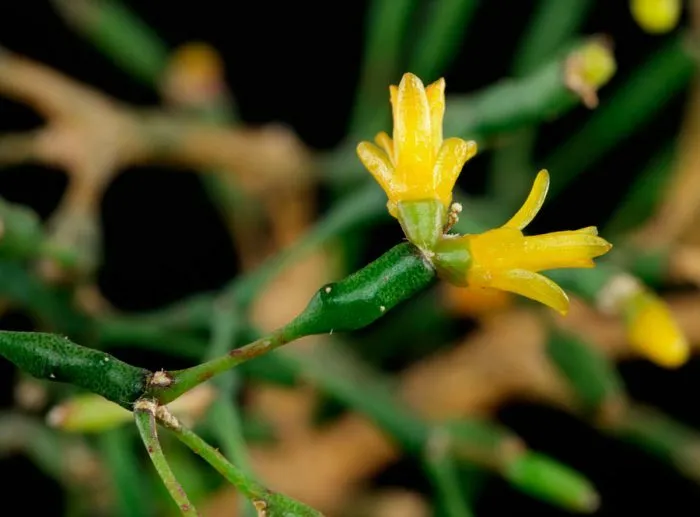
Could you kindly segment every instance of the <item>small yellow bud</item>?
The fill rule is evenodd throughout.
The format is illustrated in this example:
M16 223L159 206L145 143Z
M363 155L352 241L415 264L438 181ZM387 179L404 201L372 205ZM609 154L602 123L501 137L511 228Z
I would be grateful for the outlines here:
M76 396L52 408L47 415L47 422L51 427L55 427L68 432L77 432L90 433L99 432L118 427L132 419L132 415L129 411L114 403L96 394L89 393Z
M616 63L611 44L607 38L601 37L593 37L570 55L566 62L565 77L565 82L568 88L580 97L586 107L593 108L598 105L597 91L611 80L616 71Z
M172 55L164 76L163 91L165 96L175 103L187 105L204 103L219 96L224 87L224 63L216 49L206 43L198 42L192 42L184 45L177 49Z
M636 278L627 274L618 274L610 280L598 296L598 306L603 312L624 317L628 341L631 347L642 356L659 365L668 368L674 368L686 363L690 353L689 343L671 313L666 303L646 287Z
M75 396L52 408L46 418L49 425L67 432L90 433L100 433L120 426L132 420L133 416L131 412L112 402L96 394L87 393ZM207 384L203 384L183 395L168 406L174 415L184 420L195 420L201 417L214 399L216 395L214 388Z
M689 345L685 336L679 328L667 305L653 293L645 289L628 298L623 304L623 309L627 323L628 338L631 346L644 356L659 365L668 368L675 368L684 364L688 359L690 352Z
M581 70L581 74L584 81L594 88L598 88L606 84L612 77L616 70L616 62L609 43L605 40L596 38L583 46L579 51L582 65Z
M631 12L633 17L640 27L649 33L656 34L660 34L668 32L676 27L680 18L682 7L681 0L631 0L630 5Z

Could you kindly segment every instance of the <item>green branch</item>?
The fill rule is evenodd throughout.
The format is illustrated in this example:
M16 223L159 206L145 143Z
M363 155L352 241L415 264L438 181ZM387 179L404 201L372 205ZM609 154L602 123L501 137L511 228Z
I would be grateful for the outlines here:
M283 495L271 491L248 476L240 469L231 463L220 453L191 430L183 426L161 406L158 415L159 422L172 432L181 441L194 452L200 456L241 492L246 498L252 501L260 516L269 517L322 517L321 513L297 501Z
M145 400L141 400L134 408L134 415L136 424L142 439L154 466L171 496L178 506L183 515L195 517L199 514L188 498L183 488L177 480L168 463L161 448L157 433L156 412L156 407L155 403Z
M148 395L155 398L162 404L166 404L201 383L244 362L267 353L301 337L317 334L356 330L366 327L384 315L394 307L429 286L436 278L436 272L419 251L412 245L405 243L396 246L367 266L340 281L321 287L312 298L306 308L293 321L269 335L219 357L193 367L168 373L162 384L152 383Z

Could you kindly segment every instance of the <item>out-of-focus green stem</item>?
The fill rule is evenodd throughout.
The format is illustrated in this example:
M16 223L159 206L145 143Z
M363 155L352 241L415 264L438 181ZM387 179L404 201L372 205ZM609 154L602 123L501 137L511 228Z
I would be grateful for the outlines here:
M388 98L388 89L390 84L395 84L400 75L403 44L404 37L416 0L372 0L367 13L366 36L363 63L355 104L349 128L349 135L372 134L384 128L389 115Z
M148 409L142 408L137 405L134 410L135 421L141 437L144 443L155 468L171 496L184 516L197 517L199 514L188 498L181 485L177 480L168 463L161 448L157 432L157 426L155 414L155 403L146 402L152 404L152 408Z
M694 68L692 56L683 48L683 40L679 37L671 40L651 56L643 65L639 67L611 94L607 95L605 101L591 116L583 126L576 131L572 137L543 160L551 174L550 195L557 195L580 173L592 166L604 154L643 126L676 94L684 88L692 76Z
M57 435L40 420L22 414L9 412L0 412L0 458L16 452L23 452L45 474L60 483L66 482L64 467L67 448Z
M150 86L156 85L166 65L168 52L167 47L149 26L140 19L119 0L53 0L54 5L73 27L87 38L125 71L140 81Z
M232 371L213 379L214 384L219 388L221 393L210 409L210 420L214 431L226 455L232 458L236 465L250 475L252 471L242 432L240 416L237 408L233 400L238 382L237 372ZM220 307L215 307L213 318L212 339L206 359L214 359L227 353L240 330L238 320Z
M224 287L224 297L230 297L243 312L250 304L261 289L286 267L331 239L354 228L358 228L371 222L389 217L385 209L386 196L374 182L368 182L337 203L333 209L310 230L292 245L265 262L254 271L232 281ZM180 328L185 320L188 327L206 328L210 320L210 311L214 298L214 294L203 294L180 302L168 308L141 317L150 324L165 327Z
M515 76L521 77L531 73L545 61L549 59L559 51L563 45L567 44L580 27L593 4L592 0L568 0L564 2L557 0L539 0L530 18L523 36L515 49L512 71Z
M620 235L637 227L652 215L654 209L664 191L675 155L675 142L668 142L651 160L635 180L625 196L616 208L614 213L605 225L604 234L610 236Z
M313 354L300 355L290 351L284 351L280 353L290 367L306 378L310 379L333 397L367 416L388 433L408 452L414 454L421 454L427 440L429 432L428 425L408 410L394 397L390 384L381 376L370 369L351 353L332 343L325 343L322 347L318 347Z
M590 416L594 416L601 411L603 405L607 403L614 403L624 397L624 390L623 383L612 362L593 346L583 341L579 337L556 330L550 333L546 348L547 355L557 369L569 382L577 396L582 410Z
M448 66L459 49L460 44L466 35L471 18L479 4L478 0L437 0L430 2L429 9L422 27L412 44L413 48L407 69L418 76L426 83L437 80L444 70Z
M544 455L532 452L527 452L511 463L505 473L505 477L513 484L525 492L542 499L559 502L563 507L576 512L592 513L598 508L600 500L597 493L592 485L576 471L558 463Z
M147 486L143 479L143 473L140 468L138 460L133 453L130 437L125 429L113 429L99 434L97 439L101 453L106 465L112 476L114 489L116 493L117 505L120 509L119 514L124 517L145 517L152 514L152 505L146 490Z
M173 432L175 436L194 452L200 456L242 493L247 498L254 504L260 515L268 515L272 517L323 517L319 512L299 502L280 494L272 492L247 475L241 470L227 460L224 456L191 430L181 425L175 419L167 418L160 418L160 423Z
M700 434L692 428L653 408L636 404L629 406L626 412L620 416L617 422L604 429L606 432L638 447L662 461L676 468L680 472L700 484Z
M567 75L585 74L586 66L596 66L598 62L589 62L585 59L579 59L572 63L570 58L595 43L599 45L598 40L591 39L570 45L569 51L548 60L534 71L523 78L500 81L482 91L466 96L448 98L443 132L447 136L456 136L480 140L502 133L511 132L530 125L539 123L561 114L577 105L582 99L567 86ZM605 53L611 58L609 50Z
M524 77L534 72L548 60L557 55L561 48L569 44L583 22L592 4L592 0L572 0L563 2L559 0L539 0L519 44L516 47L512 70L514 77ZM526 189L529 183L529 176L532 172L532 154L537 137L537 127L528 127L519 132L502 146L495 148L491 163L490 192L509 209L518 202L517 193L522 189Z
M535 168L532 158L532 153L538 134L537 129L528 127L516 132L511 139L506 139L501 147L494 148L491 158L491 171L488 177L488 190L491 196L503 203L505 209L514 207L519 199L518 193L527 189L530 183L532 174Z
M424 463L438 497L440 506L444 513L445 517L471 517L475 515L465 498L460 485L458 466L449 449L449 445L445 442L450 439L446 434L439 431L434 431L428 444L424 457Z
M220 394L213 403L209 411L208 418L209 424L225 455L231 458L234 464L248 477L254 476L243 433L241 416L235 401L239 376L237 371L229 371L213 380L214 384L220 389ZM241 329L238 319L231 315L231 311L219 304L214 309L212 328L212 336L207 358L212 359L226 354L230 349ZM254 515L254 508L244 500L245 506L243 510L244 515Z

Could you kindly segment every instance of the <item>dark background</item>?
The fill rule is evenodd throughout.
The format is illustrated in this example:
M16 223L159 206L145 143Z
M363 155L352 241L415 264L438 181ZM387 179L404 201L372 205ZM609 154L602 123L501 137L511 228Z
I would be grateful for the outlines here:
M244 121L253 124L279 120L292 126L313 148L330 149L344 136L359 74L367 2L245 2L201 0L194 2L132 1L128 3L173 47L192 40L205 40L218 48L226 61L228 79ZM235 255L222 225L193 172L136 167L123 172L108 190L102 209L106 260L100 271L100 284L106 297L119 308L136 311L152 309L195 292L216 288L235 275ZM601 436L578 421L548 408L514 403L500 411L500 417L529 443L585 473L597 486L604 502L598 515L652 514L685 515L700 507L700 488L644 454ZM44 0L6 0L0 4L0 45L50 65L121 100L148 107L159 102L156 94L128 77L67 27ZM602 224L610 214L631 181L662 142L677 132L685 102L682 95L632 138L625 141L556 200L548 203L531 229L535 232ZM534 1L491 0L482 1L460 52L445 75L449 93L471 92L507 76L512 54ZM639 400L657 406L685 422L700 427L700 417L695 394L700 386L700 368L695 360L672 373L641 361L620 366L631 394ZM583 34L604 33L613 37L619 69L612 84L601 91L601 99L668 36L648 36L631 19L627 1L598 1L584 27ZM14 458L1 462L4 495L25 492L20 510L1 509L0 515L25 514L62 515L60 490L26 459ZM0 172L0 196L32 206L45 218L55 209L66 183L62 172L38 166L16 166ZM479 515L563 515L558 511L513 491L502 481L492 480L476 506ZM562 119L547 125L537 146L542 156L586 119L588 111L580 107ZM0 98L0 132L26 130L42 123L28 108ZM473 160L459 182L467 191L480 193L489 158L486 152ZM408 461L381 474L379 483L425 486ZM0 365L0 395L4 404L11 404L14 370L3 361ZM4 328L20 328L27 323L14 313L0 321ZM377 232L377 250L389 246ZM143 356L146 363L159 360Z

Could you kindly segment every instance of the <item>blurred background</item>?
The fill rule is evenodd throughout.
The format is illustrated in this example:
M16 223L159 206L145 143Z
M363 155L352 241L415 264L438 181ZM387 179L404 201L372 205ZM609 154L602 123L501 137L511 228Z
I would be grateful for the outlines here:
M247 275L325 221L367 178L353 152L354 145L389 127L388 87L413 70L427 83L446 77L448 115L454 98L453 128L467 123L460 136L477 138L481 149L459 178L460 190L489 221L503 221L525 196L538 168L548 168L554 182L553 194L528 230L530 234L595 225L621 250L670 252L685 241L685 255L647 283L659 294L683 302L683 329L694 319L698 258L692 246L700 164L691 154L697 145L696 30L687 4L675 28L650 34L633 19L628 1L382 0L339 3L113 2L24 0L0 5L0 197L37 212L50 246L1 261L2 329L47 329L104 343L120 358L151 369L186 367L204 355L214 306L205 304L197 317L166 309L199 293L211 293ZM438 419L489 415L528 445L588 477L601 499L595 515L625 515L645 511L684 516L700 506L700 414L693 395L700 389L700 370L695 360L670 370L624 350L620 319L598 316L584 295L571 312L578 338L604 343L596 349L619 360L616 370L630 400L655 408L668 425L649 439L625 439L573 408L565 379L541 354L541 327L531 305L508 299L471 299L440 285L360 333L335 337L338 354L328 360L351 376L355 359L372 368L422 416ZM363 409L299 366L282 387L264 367L245 371L195 400L188 416L213 443L221 444L221 418L209 411L214 399L232 401L253 465L263 481L334 516L450 515L418 456L401 452L362 415ZM118 516L176 515L129 425L89 434L69 429L56 408L76 395L69 389L30 380L2 360L0 446L5 502L24 514ZM322 246L305 243L310 253L290 261L265 285L249 289L251 322L270 330L294 317L318 286L358 269L402 239L399 226L380 209L329 229ZM475 515L564 515L575 510L528 495L496 468L474 462L460 466L460 490ZM231 489L178 444L163 440L182 483L206 516L244 515ZM569 52L593 35L605 35L617 69L590 101L561 84ZM292 344L297 360L326 342L325 337ZM139 327L150 317L169 335L155 337ZM436 12L449 13L431 35L425 31ZM60 247L75 255L66 268L54 251ZM495 93L488 108L478 103L489 90ZM554 62L561 74L539 73ZM468 201L461 219L471 218Z

